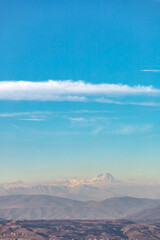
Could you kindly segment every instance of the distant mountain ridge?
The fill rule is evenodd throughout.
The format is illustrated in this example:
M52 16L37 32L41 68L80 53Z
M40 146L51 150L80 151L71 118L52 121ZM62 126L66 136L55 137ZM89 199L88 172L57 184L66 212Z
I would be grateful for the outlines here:
M160 199L160 184L154 185L150 185L138 184L131 182L123 182L119 180L114 177L109 173L103 173L105 174L100 174L96 177L88 179L75 177L76 178L66 178L56 179L52 181L36 183L26 183L20 180L17 180L13 182L9 183L0 184L0 196L11 195L46 195L62 197L68 198L76 200L102 200L107 198L116 197L124 197L126 196L142 198L149 198Z
M132 221L141 222L160 222L160 206L157 207L149 209L146 209L132 215L127 216L127 218L134 220Z
M154 208L160 206L160 200L142 199L126 197L119 198L115 198L107 199L103 201L79 201L63 198L50 196L40 195L20 195L16 196L4 196L0 197L0 218L7 219L116 219L125 218L126 216L134 214L146 209Z
M73 187L79 185L97 185L104 184L119 183L120 181L115 178L109 173L103 173L105 174L100 174L96 177L89 179L81 178L77 177L73 178L62 178L46 182L43 184L42 183L36 184L35 183L31 184L27 184L22 181L18 179L14 181L15 182L1 184L2 187L6 189L12 187L12 186L17 187L30 186L37 185L55 185L60 186L60 185L64 186Z

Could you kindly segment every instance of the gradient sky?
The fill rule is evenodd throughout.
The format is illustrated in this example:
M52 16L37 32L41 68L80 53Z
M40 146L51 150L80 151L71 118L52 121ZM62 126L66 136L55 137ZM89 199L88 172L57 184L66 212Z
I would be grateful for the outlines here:
M102 172L110 172L116 177L122 179L134 178L140 181L155 181L160 182L159 172L160 166L160 18L160 0L121 0L117 1L109 0L23 0L0 0L0 167L1 182L19 179L27 181L49 180L59 177L92 177Z

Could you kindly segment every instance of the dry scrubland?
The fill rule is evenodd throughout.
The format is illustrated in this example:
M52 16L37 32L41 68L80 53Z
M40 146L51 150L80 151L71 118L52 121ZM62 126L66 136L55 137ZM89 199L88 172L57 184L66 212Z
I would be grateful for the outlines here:
M93 239L102 240L124 240L128 239L135 240L153 240L160 239L160 224L156 223L152 224L135 223L131 221L121 220L110 221L104 220L91 221L81 220L53 220L25 221L27 220L17 221L13 220L11 221L0 221L0 239L8 239L6 240L15 239L38 240L49 239L53 239L55 240L60 239L65 240L69 239L80 240L80 239L85 240Z

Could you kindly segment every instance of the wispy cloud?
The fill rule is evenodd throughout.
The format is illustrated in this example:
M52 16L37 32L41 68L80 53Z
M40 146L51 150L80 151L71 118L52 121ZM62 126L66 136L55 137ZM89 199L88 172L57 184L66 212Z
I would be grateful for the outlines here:
M66 80L62 81L52 80L40 82L20 81L0 81L0 100L25 100L48 101L87 101L87 97L104 96L114 96L141 95L160 95L160 89L155 88L152 86L142 86L140 85L132 86L120 84L113 84L105 83L97 84L87 83L83 81L78 81Z
M3 118L15 118L19 120L28 121L43 121L47 120L48 116L51 116L51 113L53 116L53 113L52 112L42 111L34 111L30 112L13 112L7 113L9 112L4 113L0 113L0 117Z
M148 101L141 102L125 101L118 101L110 99L104 98L97 98L96 101L97 102L112 104L125 105L130 105L145 106L153 106L157 107L155 106L160 106L160 105L159 101L158 103L154 102L148 102L150 101L146 102Z
M108 110L87 110L88 109L76 110L76 111L71 111L75 113L78 113L79 114L87 113L87 114L89 113L89 114L97 114L98 113L99 114L99 113L108 113L111 112L111 111ZM114 112L112 111L112 112Z
M51 114L52 114L52 112L44 111L34 111L30 112L10 112L0 113L0 117L13 117L28 116L34 116L32 117L42 115L46 114L44 115L48 114L46 115Z
M143 133L147 132L153 128L153 125L149 124L143 124L141 125L127 125L121 126L121 127L117 129L112 132L113 134L126 135L130 135L136 133Z
M105 123L109 121L107 120L111 120L115 119L113 120L117 119L116 117L100 116L94 115L96 116L88 117L89 116L81 117L65 117L63 118L67 119L71 121L82 122L88 123L86 122L90 123L101 122L105 122Z
M17 120L28 121L45 121L47 119L39 118L22 118Z
M69 120L78 122L82 122L86 121L86 119L81 117L82 118L71 117L67 119L69 119Z
M143 72L160 72L160 69L143 69L145 70L140 70Z
M96 135L104 130L105 128L101 126L98 126L97 128L92 131L92 134Z

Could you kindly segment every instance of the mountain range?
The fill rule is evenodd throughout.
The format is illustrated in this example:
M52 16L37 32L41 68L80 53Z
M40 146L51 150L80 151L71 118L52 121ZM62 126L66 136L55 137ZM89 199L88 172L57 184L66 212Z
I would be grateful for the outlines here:
M3 219L66 219L118 219L125 218L130 219L135 218L137 219L135 214L139 214L139 212L146 211L151 211L156 208L160 208L160 200L146 199L142 199L126 197L116 198L112 198L101 201L79 201L63 198L50 196L40 195L18 195L14 196L0 196L0 218Z
M148 223L155 223L160 222L160 206L157 206L159 207L155 207L150 209L145 209L139 212L135 213L132 215L128 216L128 218L133 220L133 221L146 223L150 222Z
M96 177L94 177L90 179L76 177L72 178L61 178L55 179L51 181L44 182L44 184L49 186L51 185L73 187L81 185L87 185L94 186L99 185L116 183L120 183L120 180L119 180L115 178L109 173L103 173L105 174L100 174ZM35 183L29 184L25 183L22 181L18 179L16 181L8 183L1 184L1 188L2 187L6 189L13 187L19 187L19 186L23 187L31 186L35 185ZM42 184L42 182L39 182L39 184Z
M74 178L68 178L58 179L51 181L46 182L30 183L26 183L20 180L17 180L13 182L9 183L0 184L0 196L13 195L48 195L52 196L63 197L83 201L96 200L100 201L107 198L118 197L123 197L127 196L141 198L147 198L160 199L160 184L138 184L134 182L123 182L119 180L114 177L109 173L100 174L96 177L89 179L84 179L76 177Z

